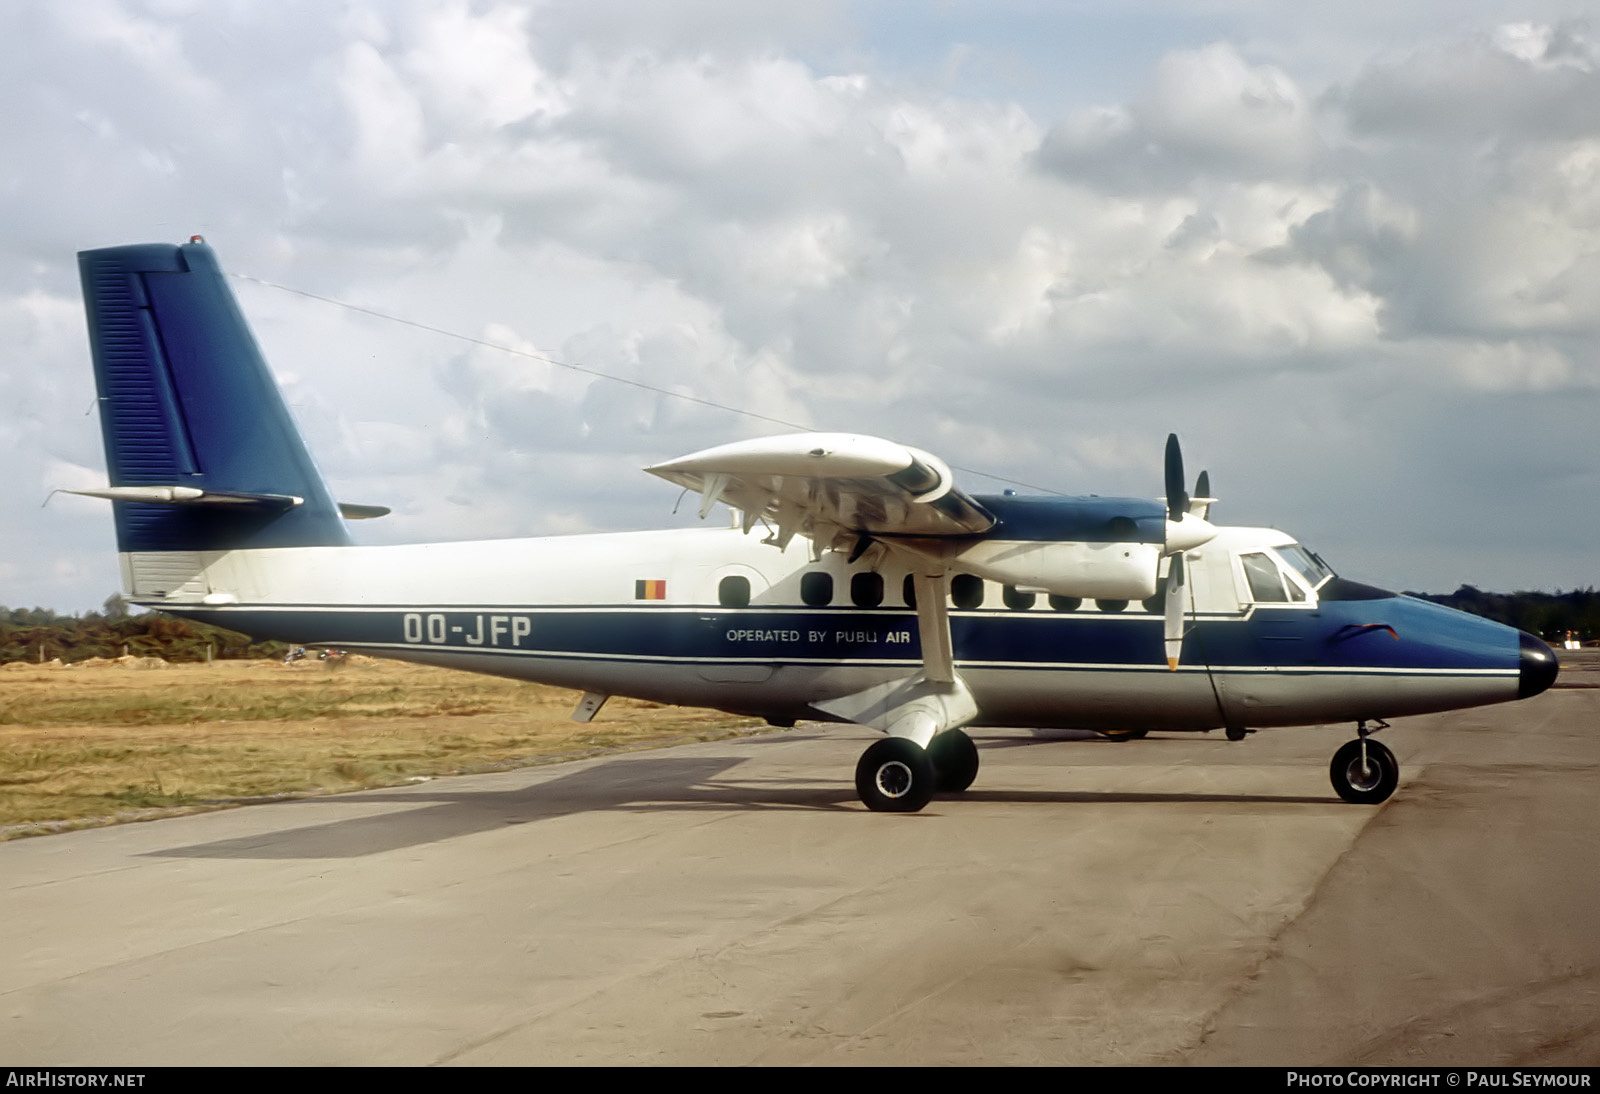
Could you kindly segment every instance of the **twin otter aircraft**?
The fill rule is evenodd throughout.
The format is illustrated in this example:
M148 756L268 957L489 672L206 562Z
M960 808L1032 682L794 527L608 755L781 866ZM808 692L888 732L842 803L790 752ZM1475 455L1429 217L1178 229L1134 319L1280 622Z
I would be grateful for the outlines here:
M1528 633L1338 577L1313 553L1278 531L1210 525L1207 476L1187 495L1176 438L1168 438L1165 499L967 495L935 456L878 438L817 432L716 446L646 470L700 495L702 518L720 501L740 514L738 527L397 546L353 546L344 521L389 511L334 501L308 453L210 248L197 238L182 246L138 244L79 255L111 486L79 493L112 500L125 586L133 602L267 639L340 647L581 690L574 718L588 721L612 694L754 715L783 726L804 718L857 723L885 733L858 761L855 787L869 810L909 812L975 781L980 755L962 726L1070 727L1121 737L1222 728L1236 741L1255 728L1355 721L1358 735L1334 754L1330 779L1341 798L1362 804L1385 801L1399 779L1394 754L1368 735L1388 718L1526 698L1548 689L1559 671L1552 650Z

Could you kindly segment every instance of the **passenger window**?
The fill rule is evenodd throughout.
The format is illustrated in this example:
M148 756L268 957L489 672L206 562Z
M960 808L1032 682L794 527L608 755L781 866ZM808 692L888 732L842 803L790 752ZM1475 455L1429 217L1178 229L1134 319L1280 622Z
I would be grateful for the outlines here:
M1289 598L1285 592L1283 579L1275 563L1264 553L1241 554L1240 559L1250 588L1252 600L1258 602L1287 602Z
M749 579L743 576L731 575L722 579L719 584L718 591L719 602L723 607L745 608L750 604L751 590Z
M969 610L979 608L982 604L984 597L984 584L981 578L970 574L959 574L954 576L951 582L951 598L955 608Z
M1022 592L1012 585L1004 585L1002 592L1003 602L1007 608L1015 610L1027 610L1032 608L1036 601L1036 594L1032 592Z
M1049 594L1048 601L1051 609L1060 612L1074 612L1082 606L1082 598L1061 596L1054 594Z
M834 587L833 577L829 573L817 571L804 574L801 580L800 592L803 603L809 606L826 606L832 602Z
M902 598L907 607L916 608L916 595L914 575L908 573L903 579L902 588Z
M866 608L877 607L882 603L884 592L884 585L881 575L871 571L863 571L853 575L851 579L851 599L854 606Z

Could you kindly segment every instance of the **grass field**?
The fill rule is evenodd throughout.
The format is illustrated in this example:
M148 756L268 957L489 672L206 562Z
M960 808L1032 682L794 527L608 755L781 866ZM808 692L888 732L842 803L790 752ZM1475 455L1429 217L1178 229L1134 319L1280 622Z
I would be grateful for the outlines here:
M591 724L568 720L577 694L543 686L394 662L355 658L335 668L323 663L225 662L138 668L116 663L52 668L22 664L0 665L0 838L237 804L241 800L391 785L422 777L546 762L609 750L735 736L763 728L758 720L613 698Z

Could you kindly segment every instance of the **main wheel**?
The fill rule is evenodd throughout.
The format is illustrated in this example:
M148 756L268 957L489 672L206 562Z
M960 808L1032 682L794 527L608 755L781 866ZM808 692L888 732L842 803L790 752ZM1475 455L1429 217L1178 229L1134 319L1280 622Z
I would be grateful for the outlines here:
M872 811L887 812L917 812L928 803L936 787L937 773L928 752L911 740L892 737L876 742L863 753L856 770L856 787L861 801Z
M958 793L969 789L976 777L980 764L979 753L971 738L960 729L953 729L935 736L930 743L927 751L935 769L937 790L941 792Z
M1333 787L1340 797L1348 802L1359 804L1377 804L1389 798L1397 786L1399 773L1398 763L1392 752L1384 745L1370 739L1350 741L1337 750L1330 765L1330 776Z

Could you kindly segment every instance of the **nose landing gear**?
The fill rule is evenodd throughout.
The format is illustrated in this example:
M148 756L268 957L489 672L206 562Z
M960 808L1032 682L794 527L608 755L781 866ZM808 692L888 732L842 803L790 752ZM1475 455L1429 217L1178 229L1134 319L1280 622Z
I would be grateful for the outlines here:
M1394 755L1386 746L1368 738L1371 732L1388 727L1388 723L1378 720L1374 730L1369 730L1365 720L1358 723L1358 739L1347 743L1337 750L1330 765L1330 779L1337 794L1345 801L1357 804L1376 804L1388 800L1398 784L1399 766Z

